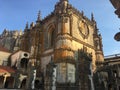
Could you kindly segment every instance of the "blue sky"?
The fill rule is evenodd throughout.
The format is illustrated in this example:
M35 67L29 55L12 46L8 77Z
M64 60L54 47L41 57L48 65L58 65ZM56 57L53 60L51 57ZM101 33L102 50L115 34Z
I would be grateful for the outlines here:
M101 34L102 34L103 41L103 45L104 55L109 55L113 54L120 53L120 42L115 41L114 39L114 35L119 31L120 25L120 20L114 13L115 9L114 8L111 4L109 0L69 0L69 4L70 2L74 7L80 11L84 11L85 17L86 15L89 19L91 17L91 13L94 13L95 20L97 21L97 24ZM0 0L0 33L2 33L2 32L5 28L11 30L24 30L26 23L27 21L30 25L31 22L35 22L37 18L37 14L40 9L42 17L43 18L48 15L48 14L54 10L54 5L60 0Z

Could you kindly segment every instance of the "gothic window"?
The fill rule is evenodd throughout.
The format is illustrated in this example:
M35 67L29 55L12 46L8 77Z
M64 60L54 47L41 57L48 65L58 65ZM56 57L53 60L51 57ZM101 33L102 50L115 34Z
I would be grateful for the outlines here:
M54 31L55 31L53 27L51 27L48 32L48 44L49 48L52 47L53 47L54 43Z
M52 46L53 46L54 40L54 30L52 30L51 35L51 43L50 41L51 45Z

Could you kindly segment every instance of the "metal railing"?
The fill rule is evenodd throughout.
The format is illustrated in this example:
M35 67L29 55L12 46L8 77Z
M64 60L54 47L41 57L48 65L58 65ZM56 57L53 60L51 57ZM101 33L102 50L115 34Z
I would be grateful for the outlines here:
M105 60L106 59L117 57L120 57L120 53L118 54L116 54L104 56Z

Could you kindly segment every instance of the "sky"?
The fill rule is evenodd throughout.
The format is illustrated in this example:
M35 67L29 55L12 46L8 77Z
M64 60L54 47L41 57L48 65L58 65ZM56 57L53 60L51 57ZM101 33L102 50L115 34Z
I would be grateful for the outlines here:
M114 35L118 32L120 31L119 29L120 27L120 19L114 13L115 9L114 8L110 2L109 0L69 0L69 3L73 6L80 11L84 11L84 15L88 17L90 20L91 16L91 13L93 13L96 21L97 23L98 28L102 36L103 44L103 49L105 57L107 55L117 54L120 53L120 42L115 41L114 39ZM9 30L24 30L27 21L30 25L31 22L35 22L37 18L38 11L41 11L41 15L42 19L52 12L54 9L54 5L60 0L0 0L0 33L2 33L5 28Z

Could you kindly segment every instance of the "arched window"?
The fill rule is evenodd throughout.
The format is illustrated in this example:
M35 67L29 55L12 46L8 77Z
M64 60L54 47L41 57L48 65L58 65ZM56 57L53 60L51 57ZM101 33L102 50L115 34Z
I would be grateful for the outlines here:
M54 44L54 30L51 31L51 37L50 44L51 48Z
M51 26L48 31L48 44L49 48L54 46L54 40L55 30L53 26Z

